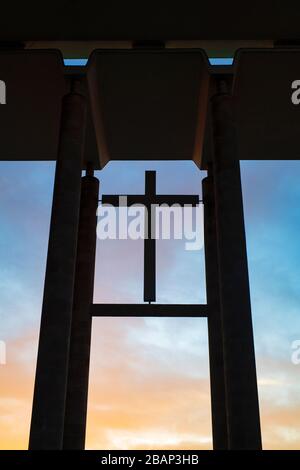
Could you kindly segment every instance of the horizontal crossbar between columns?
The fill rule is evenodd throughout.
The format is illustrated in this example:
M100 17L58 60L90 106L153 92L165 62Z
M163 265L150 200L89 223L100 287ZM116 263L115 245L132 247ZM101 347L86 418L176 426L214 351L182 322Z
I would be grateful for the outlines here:
M91 307L91 316L96 317L184 317L208 317L208 306L204 304L93 304Z

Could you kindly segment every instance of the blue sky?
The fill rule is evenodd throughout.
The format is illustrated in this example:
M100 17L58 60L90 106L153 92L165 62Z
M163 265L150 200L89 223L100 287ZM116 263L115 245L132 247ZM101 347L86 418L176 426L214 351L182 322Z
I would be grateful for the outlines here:
M95 319L93 330L87 446L91 448L145 448L150 447L211 448L211 437L206 320L201 319ZM300 219L300 162L241 162L250 282L264 444L265 448L300 448L300 367L291 363L291 342L300 338L300 247L299 241ZM23 448L27 445L33 382L46 256L54 171L54 163L0 163L0 263L0 340L6 341L8 358L7 366L0 366L0 448ZM141 302L142 242L111 241L98 243L94 301ZM148 162L111 162L99 173L102 193L144 193L144 170L157 169L157 191L163 193L201 193L201 180L205 175L191 162L158 163ZM205 288L203 252L185 252L182 241L158 242L158 302L205 302Z

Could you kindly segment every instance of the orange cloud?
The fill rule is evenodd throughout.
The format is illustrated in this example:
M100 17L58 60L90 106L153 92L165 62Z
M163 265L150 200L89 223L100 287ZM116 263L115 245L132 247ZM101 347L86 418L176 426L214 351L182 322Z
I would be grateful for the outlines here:
M182 363L186 363L186 371L177 360L176 349L180 349L180 331L172 331L172 323L167 323L169 330L164 333L171 338L170 343L162 341L161 347L146 342L135 342L133 332L142 335L151 327L143 318L113 319L108 318L94 323L87 430L87 448L96 449L206 449L211 447L210 398L209 381L206 372L208 358L191 354L184 344L178 354L183 356ZM0 400L0 449L27 449L37 346L37 331L33 331L8 344L8 364L0 368L1 383ZM258 357L263 440L265 449L296 449L300 447L300 409L297 399L299 395L297 387L297 367L287 361L265 357ZM200 371L198 375L188 368L188 362L194 362L194 367Z

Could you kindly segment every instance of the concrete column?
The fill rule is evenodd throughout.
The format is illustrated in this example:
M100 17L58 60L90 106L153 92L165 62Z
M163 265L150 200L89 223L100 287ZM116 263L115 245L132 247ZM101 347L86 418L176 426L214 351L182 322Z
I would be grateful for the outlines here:
M92 320L91 315L91 305L93 301L94 279L96 244L96 227L97 221L96 212L98 204L99 182L99 180L91 175L82 178L80 215L74 295L69 364L69 368L64 430L64 449L73 449L77 450L84 449L85 443L86 422L89 376L91 333Z
M220 297L219 274L217 244L216 233L214 191L213 178L209 176L202 180L203 197L204 207L204 228L205 250L206 283L207 299L208 309L209 307L208 322L209 356L210 370L211 400L213 443L214 450L223 450L228 448L227 418L226 407L225 382L224 369L223 342L221 317L220 306Z
M213 138L214 150L213 154L217 233L221 295L221 312L222 316L227 412L229 444L229 449L261 449L261 439L259 409L254 346L246 249L240 169L236 147L233 98L225 91L214 96L211 101L211 106L213 125Z
M80 199L81 176L86 115L86 102L84 97L79 93L74 84L74 89L62 99L62 107L61 126L54 189L50 230L40 333L31 426L29 449L62 449L63 436L66 392L73 295Z

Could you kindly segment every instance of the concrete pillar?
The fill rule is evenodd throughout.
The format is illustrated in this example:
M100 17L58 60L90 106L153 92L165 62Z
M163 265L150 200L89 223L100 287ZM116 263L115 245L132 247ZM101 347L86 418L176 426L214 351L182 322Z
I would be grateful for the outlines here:
M73 311L70 348L68 381L64 431L64 449L73 449L77 450L84 449L85 443L86 422L89 376L90 351L92 318L90 312L93 299L96 244L96 227L97 221L96 212L98 204L99 180L91 175L82 178L80 213L75 282Z
M233 97L225 91L214 96L211 101L211 106L213 125L213 140L214 150L213 154L217 233L221 295L221 312L222 316L227 412L229 445L229 449L261 449L261 439L259 409L254 346L246 249L240 169L236 146Z
M75 267L79 214L81 178L86 114L86 100L77 90L74 84L74 89L63 98L60 135L54 187L52 210L42 312L34 394L29 449L61 449L63 444L64 419L71 323Z
M203 179L202 184L204 208L204 229L205 251L206 282L207 302L209 310L208 321L209 354L210 374L211 396L213 443L213 450L223 450L228 448L227 418L226 407L225 382L224 369L223 342L221 317L220 306L220 297L219 274L217 244L216 233L214 191L213 178L209 176Z

